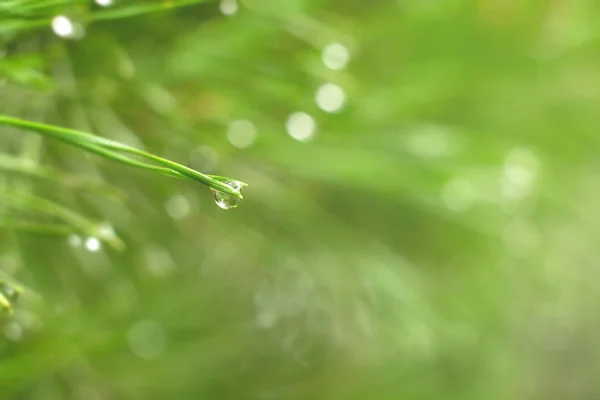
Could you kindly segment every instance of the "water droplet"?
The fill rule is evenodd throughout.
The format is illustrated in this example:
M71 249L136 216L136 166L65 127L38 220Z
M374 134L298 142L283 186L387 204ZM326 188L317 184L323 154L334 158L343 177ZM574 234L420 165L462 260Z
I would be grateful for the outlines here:
M98 238L94 237L90 237L86 239L85 244L86 249L91 252L96 252L101 249L101 244Z
M229 209L237 207L240 199L232 195L213 189L212 188L213 195L215 202L220 208L225 209ZM241 193L241 189L246 185L241 182L233 180L228 180L224 182L224 183L232 188L237 192Z
M316 96L316 102L319 107L324 111L330 113L334 113L339 111L343 108L345 101L345 94L342 88L335 84L331 83L327 83L320 86L317 91Z
M231 16L235 14L238 10L238 5L236 0L221 0L219 7L221 12L225 15L227 16Z
M297 112L290 115L287 120L286 125L287 130L289 135L293 138L299 141L305 142L309 140L314 136L316 129L316 123L314 118L310 115L306 113L302 112Z
M322 60L325 66L333 70L340 70L344 68L350 60L350 54L347 48L343 45L339 43L331 43L324 48L322 55Z
M95 0L96 4L103 7L107 7L113 4L113 0Z

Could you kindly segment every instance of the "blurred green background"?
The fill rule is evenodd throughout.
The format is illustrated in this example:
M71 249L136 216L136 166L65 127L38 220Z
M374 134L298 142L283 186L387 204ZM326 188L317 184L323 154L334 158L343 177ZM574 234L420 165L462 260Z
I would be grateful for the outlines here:
M0 114L78 129L130 144L205 172L234 177L249 184L239 208L225 211L215 205L209 189L201 185L133 169L21 130L0 126L0 277L26 288L12 315L0 316L0 398L102 400L139 399L323 399L330 400L455 399L600 399L599 279L600 189L600 2L589 0L229 0L216 1L0 0ZM97 229L97 236L80 232L63 213L75 213ZM123 252L110 247L115 234L126 244Z

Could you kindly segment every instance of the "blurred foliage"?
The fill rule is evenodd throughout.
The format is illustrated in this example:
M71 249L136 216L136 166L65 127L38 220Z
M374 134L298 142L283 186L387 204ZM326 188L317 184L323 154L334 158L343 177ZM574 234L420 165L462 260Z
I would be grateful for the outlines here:
M226 212L216 207L209 191L192 182L173 180L122 166L19 130L0 126L0 309L12 301L14 286L25 290L11 315L0 316L0 391L2 399L524 399L590 399L600 397L598 341L598 237L600 232L598 135L600 96L600 2L588 0L327 0L116 1L106 8L89 0L0 0L0 114L77 129L139 147L207 173L234 176L250 184L240 208ZM116 252L99 239L118 236L127 250Z

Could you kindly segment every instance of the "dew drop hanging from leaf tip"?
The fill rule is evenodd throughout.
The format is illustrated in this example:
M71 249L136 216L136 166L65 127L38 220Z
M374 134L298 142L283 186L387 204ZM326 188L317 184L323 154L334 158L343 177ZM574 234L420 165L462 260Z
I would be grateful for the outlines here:
M238 197L213 189L211 189L216 205L225 210L237 207L240 200ZM223 182L232 188L237 192L241 193L242 188L247 185L242 182L233 180L228 180Z

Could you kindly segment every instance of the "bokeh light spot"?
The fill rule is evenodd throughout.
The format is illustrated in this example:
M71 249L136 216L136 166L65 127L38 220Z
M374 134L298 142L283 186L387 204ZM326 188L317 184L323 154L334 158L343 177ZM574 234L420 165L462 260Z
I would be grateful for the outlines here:
M96 252L100 250L101 248L101 243L99 239L95 237L90 237L86 239L85 243L85 247L88 251L92 252Z
M53 31L55 32L55 34L61 37L72 37L74 33L75 29L73 24L71 20L65 16L60 15L53 18L51 23Z
M456 178L445 185L442 190L442 199L445 205L451 210L457 212L464 212L470 208L474 201L474 192L473 187L470 181L464 178Z
M230 144L236 147L241 148L246 148L252 145L256 139L257 135L256 129L254 125L251 121L245 120L237 120L231 122L228 127L227 134L227 138Z
M189 215L191 210L191 206L187 198L183 195L175 195L168 199L165 205L166 213L173 219L180 219L184 218Z
M304 142L310 140L314 135L316 131L316 122L314 118L310 115L304 112L297 112L290 115L286 123L286 127L289 135L296 140Z
M326 83L319 87L316 94L316 102L319 108L329 113L334 113L339 111L343 108L345 101L346 97L344 92L342 88L336 84L330 83Z
M332 43L324 47L322 54L322 60L325 66L333 70L340 70L344 68L348 63L350 59L350 54L348 50L343 44L337 43Z
M219 8L222 13L227 16L231 16L237 13L239 7L238 6L237 0L221 0L220 5L219 3Z

